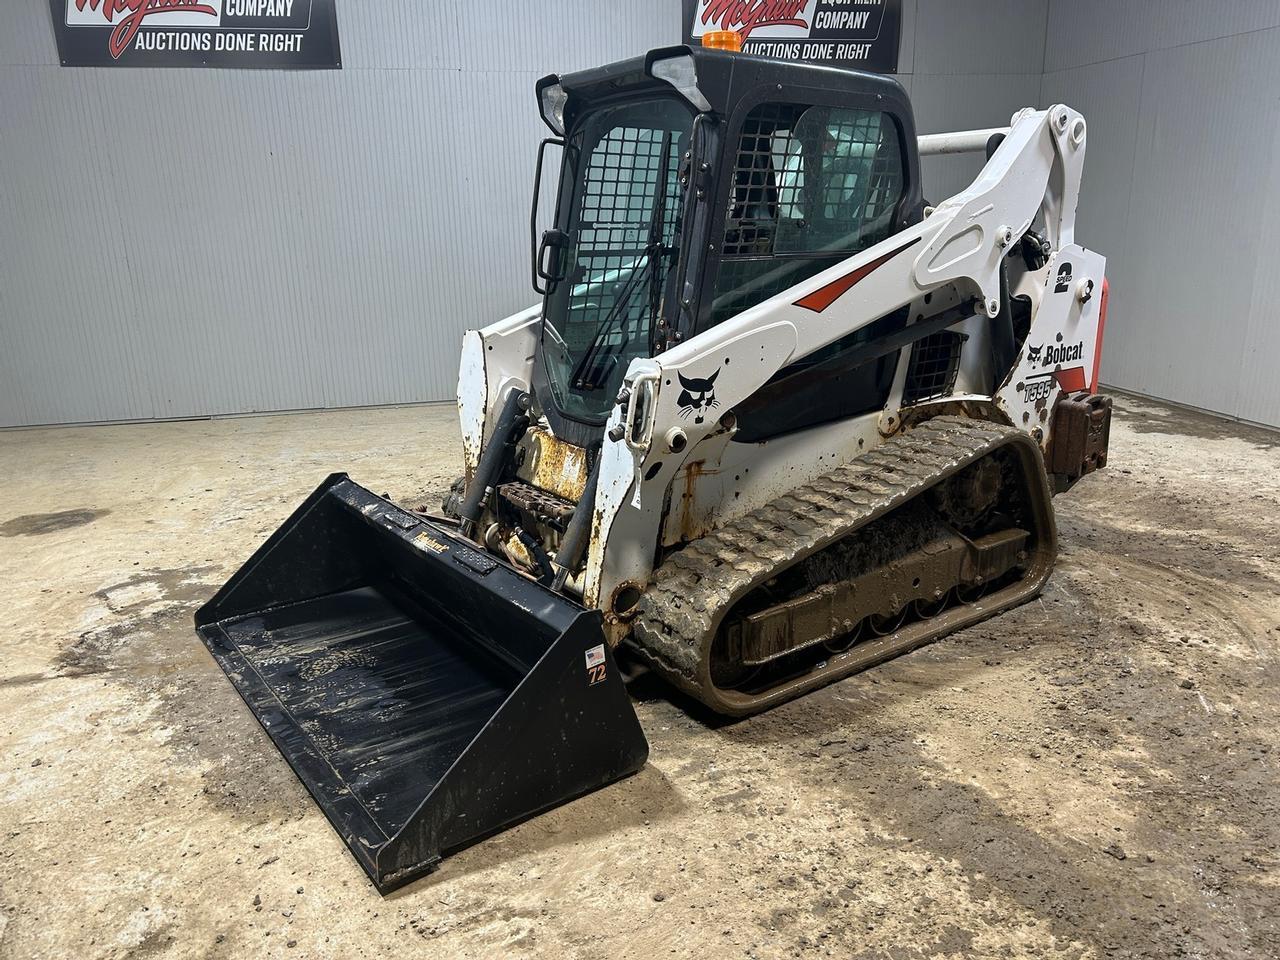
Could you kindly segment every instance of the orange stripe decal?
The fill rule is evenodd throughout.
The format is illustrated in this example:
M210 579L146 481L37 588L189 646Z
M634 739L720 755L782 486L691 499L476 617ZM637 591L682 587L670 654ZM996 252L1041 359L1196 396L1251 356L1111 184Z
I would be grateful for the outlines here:
M898 254L919 242L922 238L918 237L903 245L860 267L796 301L794 305L820 313L824 311L837 299L858 283Z
M1109 295L1109 283L1104 276L1099 312L1099 316L1093 362L1092 379L1089 391L1097 394L1099 386L1099 376L1103 342Z
M1087 386L1084 367L1074 367L1055 372L1054 376L1062 390L1068 394L1085 390Z

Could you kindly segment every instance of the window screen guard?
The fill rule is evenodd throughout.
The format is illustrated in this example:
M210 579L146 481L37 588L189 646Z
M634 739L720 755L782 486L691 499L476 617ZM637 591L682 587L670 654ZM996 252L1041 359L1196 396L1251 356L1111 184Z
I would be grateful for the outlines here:
M887 114L876 110L770 102L754 107L743 121L730 183L720 267L714 291L711 326L821 271L840 259L880 242L894 231L894 216L904 189L904 168L896 122Z
M555 405L565 416L590 422L605 417L631 359L652 354L654 333L668 299L671 269L678 257L683 190L679 180L680 163L687 145L693 114L675 96L614 104L586 114L570 138L562 185L561 226L566 238L566 278L547 298L542 339L545 367Z

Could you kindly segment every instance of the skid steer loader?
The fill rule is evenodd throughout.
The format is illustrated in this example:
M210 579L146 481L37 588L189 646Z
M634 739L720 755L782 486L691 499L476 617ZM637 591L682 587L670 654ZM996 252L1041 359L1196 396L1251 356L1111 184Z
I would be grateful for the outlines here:
M1006 128L918 137L902 86L876 75L683 46L537 83L542 118L554 134L539 147L531 220L532 278L540 304L463 337L458 394L466 471L436 519L373 494L341 474L331 475L195 617L199 634L380 891L420 876L446 853L640 769L648 751L618 663L642 664L714 711L738 717L765 709L1027 601L1044 587L1057 551L1051 496L1105 463L1111 404L1096 391L1107 294L1103 257L1076 244L1073 227L1086 141L1085 119L1065 105L1019 111ZM969 188L931 207L922 199L920 156L984 150L987 163ZM551 150L561 152L554 196L538 199Z

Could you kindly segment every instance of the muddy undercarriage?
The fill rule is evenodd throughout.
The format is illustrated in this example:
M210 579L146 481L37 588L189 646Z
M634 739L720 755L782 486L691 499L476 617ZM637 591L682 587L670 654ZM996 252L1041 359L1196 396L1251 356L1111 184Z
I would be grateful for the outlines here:
M946 417L932 421L692 544L667 559L639 606L632 637L641 657L688 692L719 711L740 715L755 712L942 636L1035 596L1046 579L1056 553L1052 511L1038 452L1024 434L993 424Z

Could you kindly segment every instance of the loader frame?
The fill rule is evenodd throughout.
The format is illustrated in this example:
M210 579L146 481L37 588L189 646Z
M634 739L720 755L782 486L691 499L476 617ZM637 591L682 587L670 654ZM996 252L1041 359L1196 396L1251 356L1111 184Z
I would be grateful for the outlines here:
M697 330L659 355L632 361L616 406L604 428L585 573L581 580L583 605L601 609L612 644L626 636L631 605L660 558L654 545L676 545L765 503L836 464L873 448L903 428L907 357L901 357L889 398L881 410L755 444L735 444L735 409L787 366L904 308L912 312L902 346L958 322L985 336L1012 292L1030 298L1037 330L1079 342L1084 382L1060 379L1025 350L994 394L957 389L945 402L979 405L993 418L1028 431L1044 451L1052 441L1052 410L1060 393L1095 389L1101 327L1100 308L1105 259L1074 244L1074 225L1086 140L1085 119L1064 104L1044 110L1023 109L1005 127L916 138L921 155L988 149L989 160L968 188L917 216L918 170L911 163L897 233L713 327ZM503 397L509 389L531 390L537 379L538 307L465 336L459 382L459 399L468 473L472 472ZM698 81L678 88L694 105L725 104L723 63L729 58L738 69L765 69L751 58L678 47L655 51L612 72L612 77L679 73L662 65L679 61ZM1017 291L1003 289L1002 262L1035 223L1055 252L1042 269L1025 274ZM693 182L684 214L686 226L712 230L723 223L725 200ZM713 383L717 415L694 423L680 403L684 382ZM916 136L900 86L882 78L865 78L897 92L889 97L873 86L872 96L899 124L903 136ZM725 121L733 131L749 105L794 96L785 83L763 86L739 98ZM701 275L703 286L683 305L686 318L696 317L707 299L714 251L700 265L682 265L682 278ZM708 128L694 138L693 168L699 167L698 150L718 145L720 184L732 160L723 135ZM558 80L566 91L594 89L602 80L594 75L544 79L540 96ZM717 471L699 471L702 462L720 464ZM1037 379L1046 380L1034 393L1026 386ZM822 97L809 80L808 97ZM948 309L962 312L935 323ZM1061 286L1064 264L1071 282Z

